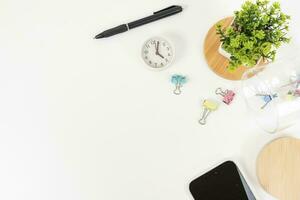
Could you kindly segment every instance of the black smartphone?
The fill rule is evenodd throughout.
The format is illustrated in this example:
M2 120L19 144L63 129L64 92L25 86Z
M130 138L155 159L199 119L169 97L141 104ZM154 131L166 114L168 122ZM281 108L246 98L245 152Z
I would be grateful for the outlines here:
M227 161L208 172L194 180L190 183L189 188L192 195L195 200L256 200L253 194L240 171L235 163L231 161Z

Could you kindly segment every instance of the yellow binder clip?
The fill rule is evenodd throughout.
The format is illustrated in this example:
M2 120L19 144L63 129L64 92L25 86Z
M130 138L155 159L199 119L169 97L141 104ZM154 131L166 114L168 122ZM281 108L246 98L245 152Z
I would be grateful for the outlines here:
M205 125L206 124L206 120L209 114L213 111L217 110L218 108L218 103L215 102L211 100L204 100L202 105L204 110L203 109L203 113L201 119L200 118L199 122L201 125Z

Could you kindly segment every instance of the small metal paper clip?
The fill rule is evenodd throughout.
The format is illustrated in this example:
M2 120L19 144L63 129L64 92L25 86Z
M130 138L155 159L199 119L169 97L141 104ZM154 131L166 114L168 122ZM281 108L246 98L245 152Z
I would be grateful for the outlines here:
M295 99L294 92L290 90L289 90L287 94L286 95L286 100L291 101Z
M231 90L227 90L223 91L222 88L217 88L215 92L217 96L218 95L220 95L224 98L223 99L222 101L226 104L229 105L233 100L235 96L235 93Z
M199 122L201 125L205 125L206 124L206 120L210 113L213 111L217 110L218 106L219 105L215 102L210 100L204 100L202 105L203 107L203 113L201 119L200 118Z
M171 78L171 82L175 85L175 89L174 89L173 93L177 95L181 94L181 88L183 85L184 84L187 82L187 78L185 76L179 75L173 75Z
M258 96L262 97L262 100L266 103L260 108L263 109L275 98L279 96L276 94L256 94L256 96Z
M290 100L289 101L293 100L298 97L300 97L300 89L296 89L294 90L289 90L287 94L286 95L286 100Z

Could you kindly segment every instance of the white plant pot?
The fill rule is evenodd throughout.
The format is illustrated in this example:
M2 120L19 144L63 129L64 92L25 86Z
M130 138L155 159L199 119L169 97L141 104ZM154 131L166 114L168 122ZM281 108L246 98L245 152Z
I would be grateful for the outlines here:
M226 51L222 48L222 44L224 43L221 43L218 49L218 52L223 56L228 59L230 59L231 55L231 54Z
M230 59L231 55L231 54L225 51L222 47L222 43L223 44L222 42L219 47L218 52L223 56L228 59ZM234 24L235 17L234 17L231 22L229 26L228 27L232 26L233 22Z

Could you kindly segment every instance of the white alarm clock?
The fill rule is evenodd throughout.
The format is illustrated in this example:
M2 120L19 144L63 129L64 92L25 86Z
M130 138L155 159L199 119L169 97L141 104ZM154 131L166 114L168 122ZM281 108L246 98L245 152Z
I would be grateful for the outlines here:
M173 60L174 58L174 50L171 45L168 41L160 37L153 37L145 42L142 48L142 57L145 62L150 68L155 69L163 69L169 66Z

